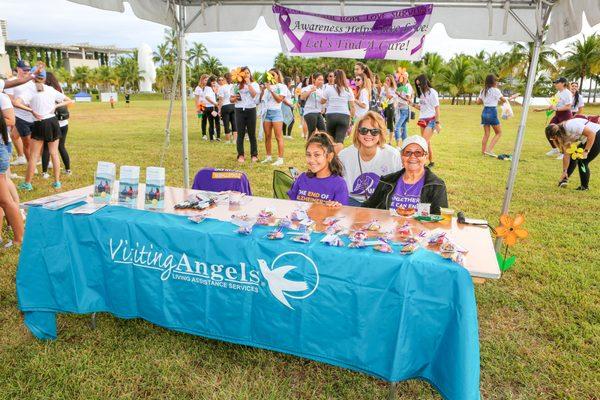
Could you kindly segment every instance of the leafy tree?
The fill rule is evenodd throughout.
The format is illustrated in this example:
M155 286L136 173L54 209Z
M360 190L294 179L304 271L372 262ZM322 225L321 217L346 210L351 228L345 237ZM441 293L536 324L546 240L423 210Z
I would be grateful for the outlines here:
M92 72L89 67L85 66L79 66L74 68L73 80L78 86L81 90L85 90L90 80Z
M194 66L198 66L205 58L209 56L206 46L202 43L194 42L191 47L191 48L187 50L187 58Z

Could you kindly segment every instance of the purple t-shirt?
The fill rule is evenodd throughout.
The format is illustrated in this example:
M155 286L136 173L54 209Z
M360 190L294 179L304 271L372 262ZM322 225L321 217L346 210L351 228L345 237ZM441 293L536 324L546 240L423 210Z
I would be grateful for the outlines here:
M326 178L308 177L306 173L302 173L295 181L288 193L289 199L294 200L310 202L325 203L329 201L336 201L344 205L348 205L348 191L347 186L343 178L337 175L332 175Z
M401 176L395 190L392 196L390 208L395 209L400 208L416 208L420 202L420 196L424 183L425 177L424 175L420 180L413 184L409 184L405 183Z

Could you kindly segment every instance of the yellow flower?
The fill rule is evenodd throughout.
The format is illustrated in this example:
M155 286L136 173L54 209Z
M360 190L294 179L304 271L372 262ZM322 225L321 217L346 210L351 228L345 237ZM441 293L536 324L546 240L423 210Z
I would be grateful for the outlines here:
M578 143L572 143L569 149L566 150L568 154L570 154L572 159L574 160L579 159L583 159L583 152L584 152L583 148L578 147Z
M265 74L265 78L268 83L273 85L276 84L277 84L277 79L276 81L275 75L267 71Z
M511 246L515 244L518 239L525 239L528 235L528 231L520 227L525 221L524 215L518 214L514 219L505 214L500 217L500 221L501 225L496 228L496 236L502 238L507 246Z

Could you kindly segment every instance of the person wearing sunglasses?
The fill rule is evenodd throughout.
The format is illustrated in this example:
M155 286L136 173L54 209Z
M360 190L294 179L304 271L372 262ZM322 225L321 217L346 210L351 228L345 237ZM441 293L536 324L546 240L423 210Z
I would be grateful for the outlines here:
M444 181L438 177L425 165L428 159L427 149L428 145L425 138L416 135L409 137L402 143L401 156L403 167L400 171L383 176L379 181L378 185L371 197L363 203L362 207L382 209L405 209L416 208L419 203L430 203L430 213L440 215L441 208L448 207L447 193Z
M369 110L355 125L352 137L353 145L344 149L339 153L339 157L344 167L344 177L350 196L348 205L359 206L373 194L381 176L389 174L400 170L402 165L399 151L386 143L386 123L380 114Z

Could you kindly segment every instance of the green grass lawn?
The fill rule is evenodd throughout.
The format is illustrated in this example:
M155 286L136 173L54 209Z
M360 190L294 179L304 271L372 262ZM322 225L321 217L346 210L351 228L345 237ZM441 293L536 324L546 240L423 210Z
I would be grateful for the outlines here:
M592 163L591 191L575 192L578 181L577 172L566 190L556 187L562 164L543 155L549 148L543 136L544 113L530 115L511 211L526 214L530 238L514 248L518 263L499 280L476 286L479 315L481 355L481 388L484 399L600 399L600 222L600 159ZM89 329L89 317L64 315L58 317L59 339L54 342L37 342L25 328L17 304L14 279L19 254L15 249L0 253L0 399L365 399L384 399L387 393L386 383L358 373L289 356L169 331L141 320L120 320L106 314L99 315L97 330ZM127 107L121 102L113 111L106 103L78 104L72 109L68 142L74 176L62 178L64 191L92 184L97 160L144 167L158 165L164 140L164 123L168 103L162 100L135 101ZM436 156L436 173L446 181L451 206L471 216L497 222L510 163L480 156L479 106L442 106L443 131L433 139ZM272 167L247 163L240 167L235 160L235 146L201 141L197 119L190 114L190 166L192 173L204 166L241 168L248 174L255 195L271 196ZM170 144L165 161L168 185L182 186L181 143L176 111ZM435 399L440 397L424 382L412 381L399 384L399 399ZM293 140L286 142L286 163L304 169L303 144L296 127ZM503 124L505 133L495 151L510 153L515 141L518 116ZM22 196L22 201L51 194L50 183L37 176L33 182L35 190ZM586 113L600 113L600 108L586 107ZM410 127L414 134L417 130L413 120ZM258 143L262 155L265 144ZM23 176L23 166L15 170Z

